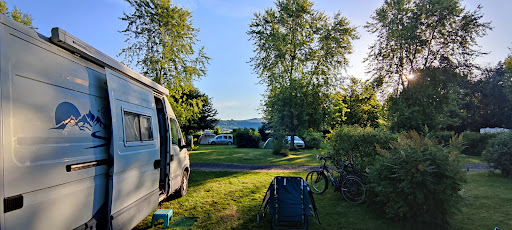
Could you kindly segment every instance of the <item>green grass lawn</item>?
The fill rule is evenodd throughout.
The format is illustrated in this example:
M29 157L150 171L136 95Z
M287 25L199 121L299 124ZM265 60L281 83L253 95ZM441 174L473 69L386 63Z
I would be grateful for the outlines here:
M327 154L327 149L303 149L296 151L291 151L289 156L285 157L272 154L272 149L241 148L237 148L236 146L216 145L199 145L195 150L191 151L190 158L191 162L220 163L256 164L267 165L297 165L301 166L308 165L318 165L319 163L316 159L316 155L321 154Z
M459 157L461 158L463 162L468 163L485 163L485 160L484 162L481 156L473 156L462 154L460 154Z
M468 180L463 193L465 200L462 209L462 214L458 215L454 220L458 229L493 229L498 226L501 229L512 229L512 178L505 178L498 174L492 174L487 171L480 172L472 172L468 174Z
M301 172L291 173L228 172L206 172L192 171L188 194L183 198L163 203L160 208L173 209L175 220L181 216L194 217L199 217L198 221L191 229L269 229L268 216L261 225L256 223L256 216L267 187L274 176L300 176L305 177L306 173ZM463 193L465 200L462 208L463 212L454 218L453 229L492 229L497 226L501 229L512 229L512 181L496 175L490 175L486 172L468 173L468 182ZM318 206L321 225L319 225L310 217L310 229L401 229L399 225L388 222L364 205L356 205L344 201L340 193L334 193L331 187L325 194L314 196ZM138 229L151 229L151 214L135 228ZM158 229L164 227L161 221L154 228Z

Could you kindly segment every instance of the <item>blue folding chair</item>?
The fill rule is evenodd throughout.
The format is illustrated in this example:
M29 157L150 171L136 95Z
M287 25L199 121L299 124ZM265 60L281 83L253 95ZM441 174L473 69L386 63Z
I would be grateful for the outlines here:
M320 224L316 205L314 201L313 194L310 190L308 184L300 177L281 177L279 176L274 178L267 190L260 209L257 215L257 220L259 224L262 219L267 211L267 209L270 216L271 226L272 229L308 229L308 216L313 215L318 223Z

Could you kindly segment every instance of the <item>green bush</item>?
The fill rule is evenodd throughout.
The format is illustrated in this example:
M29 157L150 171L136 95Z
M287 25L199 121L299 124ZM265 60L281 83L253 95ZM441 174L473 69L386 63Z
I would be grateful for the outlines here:
M452 131L435 131L437 132L432 132L427 135L428 138L434 138L438 140L440 144L445 145L449 145L450 143L450 141L454 135L454 132Z
M496 134L490 133L483 133L466 131L462 133L461 138L462 136L463 145L465 146L461 153L466 155L477 156L481 156L484 151L485 150L488 143L492 138L496 137Z
M487 147L482 154L485 161L487 161L493 168L501 171L502 175L508 177L512 177L512 132L505 133L500 133L494 138L490 140Z
M314 132L313 130L310 130L306 131L300 132L298 136L302 138L302 139L305 143L305 148L313 149L314 148L320 148L321 144L324 140L322 133L318 132Z
M273 145L272 152L275 155L289 156L289 146L287 143L285 136L277 133L273 133L272 136Z
M329 136L329 140L328 142L332 148L332 155L335 162L344 161L353 161L357 169L364 171L369 166L373 165L378 155L379 155L376 149L376 145L384 149L390 149L390 143L397 140L397 136L383 129L363 128L358 127L342 126L337 129Z
M261 141L261 138L259 133L253 129L243 128L245 129L235 129L233 130L234 140L234 144L239 148L259 148L259 145Z
M450 218L459 210L459 206L462 200L461 191L465 182L465 176L461 168L461 162L457 159L461 146L460 138L454 137L449 145L445 147L438 144L436 140L431 139L420 136L416 131L412 131L407 134L400 134L397 142L393 142L390 150L378 149L382 155L376 165L369 170L368 185L370 204L374 206L376 211L384 214L389 218L416 229L448 229Z

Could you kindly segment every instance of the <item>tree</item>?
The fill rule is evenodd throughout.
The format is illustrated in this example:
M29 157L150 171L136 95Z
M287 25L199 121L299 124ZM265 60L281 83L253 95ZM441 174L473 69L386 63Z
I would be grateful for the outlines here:
M428 131L438 131L444 129L448 126L454 126L459 124L461 102L460 99L461 91L458 86L458 82L465 77L449 69L429 68L430 69L421 70L417 75L414 81L411 81L408 87L404 89L398 97L393 97L389 98L389 112L388 117L390 121L392 130L396 132L414 130L421 133Z
M343 90L344 92L338 92L333 95L334 104L334 115L333 124L334 126L349 125L357 125L364 128L368 127L377 128L380 126L383 119L383 107L378 101L376 92L372 86L372 85L367 82L363 82L356 78L352 77L350 80L350 85Z
M476 48L477 44L476 39L485 35L487 30L491 29L489 22L482 22L481 5L474 11L468 11L461 5L460 0L386 0L382 6L376 10L372 17L372 21L365 26L369 32L377 35L376 42L370 47L370 51L365 61L374 77L376 83L393 89L396 96L409 83L407 76L421 69L430 68L449 68L465 74L469 73L476 65L472 63L475 58L484 54Z
M214 108L210 98L206 94L199 91L199 90L195 88L182 95L182 97L185 98L184 101L196 101L200 102L199 106L200 108L198 113L194 112L187 116L188 119L180 123L182 131L188 135L192 134L192 133L197 131L210 129L214 129L219 120L214 117L218 114L217 109ZM190 111L190 108L182 108L185 110ZM191 107L194 108L194 106Z
M468 113L470 119L466 119L464 123L467 126L464 128L477 131L481 128L486 127L497 127L512 128L512 121L510 118L512 115L512 103L511 78L512 74L506 70L506 63L500 62L495 67L484 70L481 77L475 81L471 82L469 93L471 94L466 97L470 100L465 104L463 109Z
M24 13L19 10L18 10L16 6L15 5L13 11L8 11L8 8L6 3L4 0L0 0L0 13L5 15L22 24L28 27L33 29L37 29L37 28L33 26L32 22L33 20L31 16L31 15Z
M275 131L287 133L294 136L299 129L305 129L310 128L319 129L325 118L329 94L338 84L341 71L348 61L346 55L352 52L351 40L358 38L355 28L350 26L349 20L337 12L333 17L329 17L322 12L312 9L313 3L308 0L277 0L274 8L270 8L261 13L255 13L248 32L255 45L255 55L251 60L253 70L259 75L260 83L267 87L264 102L264 115ZM289 145L293 146L293 141Z
M170 90L169 102L177 114L178 122L182 123L197 116L201 108L201 102L197 100L187 100L186 94L193 89L193 81L202 78L206 73L206 66L209 60L204 51L204 47L196 47L199 30L192 25L192 14L187 10L170 3L170 0L126 0L135 10L130 15L125 12L120 19L128 23L125 29L121 31L127 38L128 47L121 50L120 54L130 66L133 62L141 69L142 74Z

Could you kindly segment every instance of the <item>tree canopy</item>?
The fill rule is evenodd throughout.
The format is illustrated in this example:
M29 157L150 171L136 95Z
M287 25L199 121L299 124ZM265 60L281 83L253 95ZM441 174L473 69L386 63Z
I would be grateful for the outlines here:
M204 76L209 59L204 52L204 47L197 46L199 29L193 27L192 16L188 10L171 4L170 0L126 0L134 10L131 14L125 13L120 19L128 23L125 29L121 31L127 38L128 47L121 50L120 54L129 65L134 64L141 69L142 74L169 89L170 93L169 101L176 114L178 121L182 124L186 124L198 118L200 112L204 103L201 98L186 97L190 90L194 90L193 82Z
M194 132L202 130L214 129L219 120L215 118L218 113L216 109L214 108L210 97L204 93L195 88L182 95L182 97L187 99L183 101L197 101L201 102L199 112L193 112L189 115L189 119L180 123L180 127L181 127L184 133L188 135ZM190 111L194 109L188 108L181 108L185 111ZM178 112L182 112L181 110Z
M13 10L9 11L6 3L4 0L0 0L0 13L5 15L22 24L28 27L35 29L38 29L32 25L33 18L28 14L21 12L15 5Z
M341 72L348 62L346 55L352 53L352 45L351 41L358 38L355 27L350 26L349 20L337 13L332 17L312 8L313 2L306 0L276 0L274 8L268 8L263 12L254 14L248 33L255 46L254 51L255 55L251 60L252 68L258 75L261 84L267 86L263 105L264 114L274 130L293 135L300 129L309 128L319 129L326 118L330 93L339 83Z
M423 133L430 131L437 131L446 129L446 127L458 125L460 122L461 103L460 99L461 91L458 86L459 81L463 80L465 77L449 69L435 68L430 68L419 71L415 79L402 92L398 97L393 97L389 98L389 112L388 117L390 121L392 130L397 132L413 130Z
M474 59L484 53L477 49L476 39L485 35L491 27L489 22L482 22L481 5L476 10L470 11L463 7L460 0L386 0L381 7L377 9L366 26L367 30L377 36L375 43L370 47L370 51L366 59L370 71L374 77L376 83L392 89L398 94L409 83L407 76L421 69L430 68L449 68L461 73L469 73L475 68Z
M383 118L384 112L383 107L378 100L376 91L368 81L364 82L359 79L352 77L348 86L344 88L342 92L336 92L333 96L334 105L333 116L333 126L350 125L357 125L364 128L368 127L377 128L383 123L384 117Z

